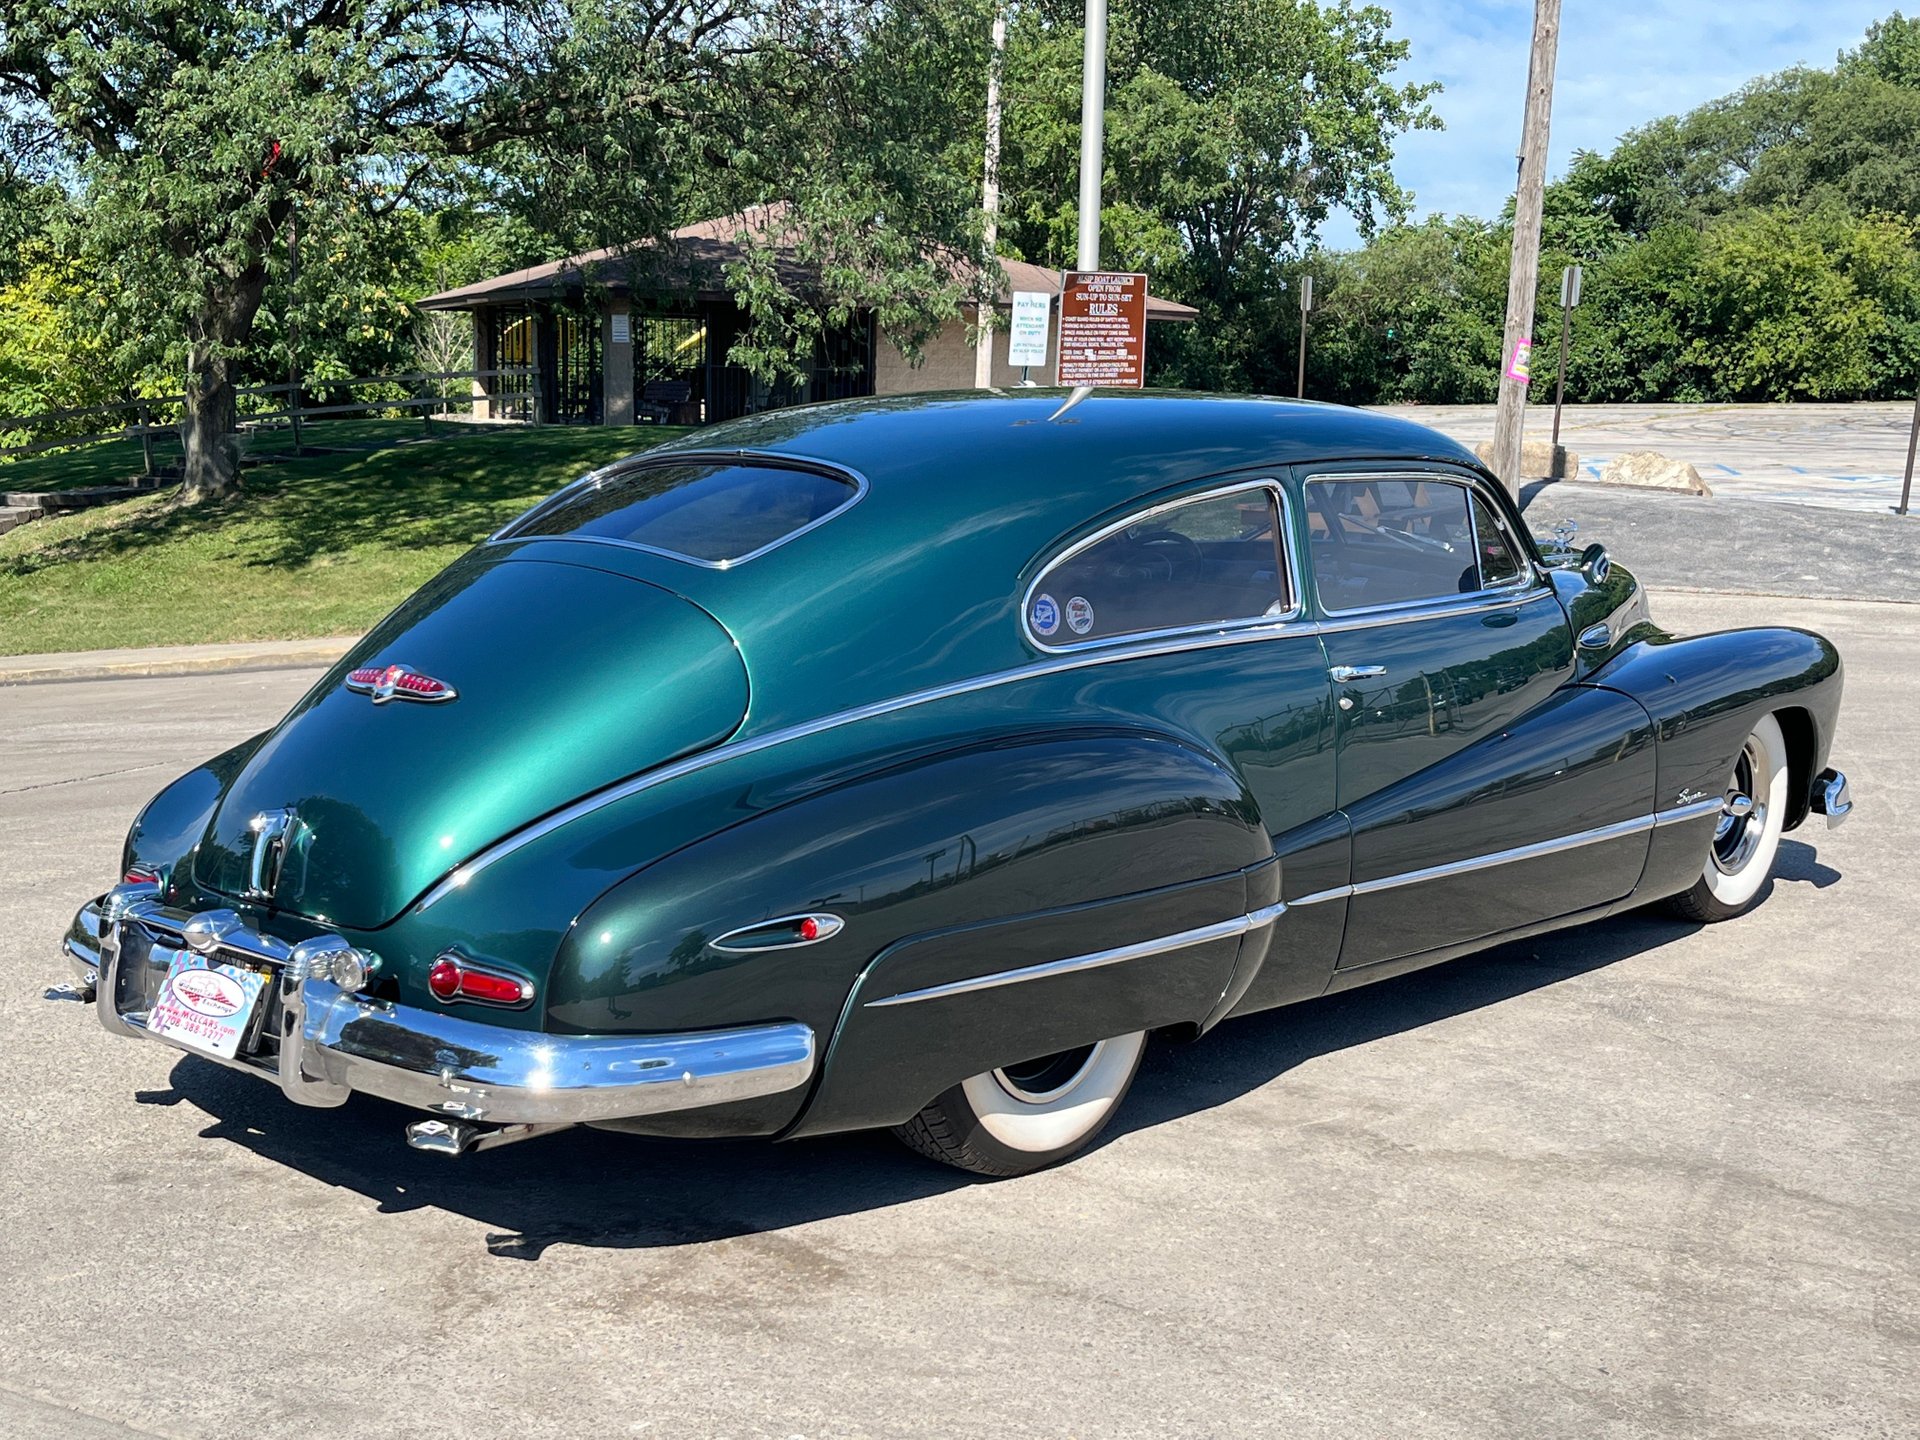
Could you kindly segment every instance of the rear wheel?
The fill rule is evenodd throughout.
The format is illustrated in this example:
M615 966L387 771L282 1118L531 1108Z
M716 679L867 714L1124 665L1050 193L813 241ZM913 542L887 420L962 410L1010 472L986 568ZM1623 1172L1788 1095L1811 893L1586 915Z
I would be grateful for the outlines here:
M1146 1045L1144 1030L986 1072L961 1082L931 1102L894 1134L920 1153L974 1173L1003 1177L1027 1173L1062 1161L1085 1147L1106 1126L1133 1080Z
M1753 908L1761 899L1782 835L1787 808L1790 765L1784 736L1776 719L1769 714L1758 723L1736 759L1700 880L1689 890L1669 901L1672 909L1687 919L1710 923L1733 918Z

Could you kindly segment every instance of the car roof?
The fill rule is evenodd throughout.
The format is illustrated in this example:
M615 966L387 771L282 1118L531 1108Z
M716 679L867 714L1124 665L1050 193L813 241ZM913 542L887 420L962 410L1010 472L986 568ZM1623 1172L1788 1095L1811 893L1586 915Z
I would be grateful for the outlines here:
M857 399L779 410L711 427L654 451L747 449L808 458L848 467L865 477L876 491L915 491L920 504L959 492L970 509L1051 493L1076 518L1185 481L1241 468L1353 459L1430 459L1477 466L1476 457L1458 442L1408 420L1336 405L1265 397L1178 392L1094 391L1072 404L1070 390L960 391Z
M1164 490L1232 472L1255 475L1315 462L1431 460L1479 468L1471 451L1429 429L1391 417L1326 404L1160 392L1094 392L1063 411L1071 392L1031 390L1006 393L969 391L853 400L780 410L708 428L644 452L635 463L747 451L845 467L868 482L858 502L798 537L734 568L712 569L622 546L597 546L593 561L677 592L714 615L734 638L752 677L748 734L1023 663L1035 657L1018 623L1019 596L1028 570L1089 527ZM573 542L532 540L543 555Z

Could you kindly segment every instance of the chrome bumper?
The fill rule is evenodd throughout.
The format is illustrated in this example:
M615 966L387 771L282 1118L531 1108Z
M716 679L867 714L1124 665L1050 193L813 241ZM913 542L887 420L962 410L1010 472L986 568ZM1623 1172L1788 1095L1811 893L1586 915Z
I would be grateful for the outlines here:
M1853 807L1846 775L1835 769L1826 769L1815 778L1812 797L1812 809L1826 817L1828 829L1837 828L1848 818Z
M614 1037L553 1035L502 1028L419 1008L376 1001L303 973L299 947L246 928L232 912L187 913L162 907L152 885L128 883L82 909L62 945L83 990L92 989L100 1022L112 1033L174 1042L146 1031L144 1010L121 1006L123 963L161 966L185 946L275 969L279 1055L244 1055L230 1061L179 1045L186 1053L276 1082L289 1099L306 1106L336 1107L357 1091L440 1115L499 1124L585 1123L677 1111L780 1093L806 1084L815 1070L815 1037L803 1023L784 1023L682 1034Z

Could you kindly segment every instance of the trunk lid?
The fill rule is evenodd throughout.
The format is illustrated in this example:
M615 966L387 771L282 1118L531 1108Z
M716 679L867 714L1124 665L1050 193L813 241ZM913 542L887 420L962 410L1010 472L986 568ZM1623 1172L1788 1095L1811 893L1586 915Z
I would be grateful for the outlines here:
M279 868L271 904L326 924L369 930L387 924L428 887L492 841L585 794L721 742L736 730L748 708L748 675L729 634L707 612L663 588L586 565L554 560L551 545L541 560L483 547L443 572L372 631L281 722L232 782L203 835L193 870L200 885L248 899L256 856L256 818L292 810L281 841L264 849L263 876ZM452 687L455 698L423 701L398 691L389 702L347 688L352 672L395 664Z

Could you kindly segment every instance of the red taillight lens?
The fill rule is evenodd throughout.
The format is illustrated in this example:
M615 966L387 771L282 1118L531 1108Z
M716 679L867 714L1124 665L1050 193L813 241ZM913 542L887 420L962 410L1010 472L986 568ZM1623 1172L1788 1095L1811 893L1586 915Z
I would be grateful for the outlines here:
M821 936L822 928L818 919L812 916L808 916L801 919L796 928L799 938L804 941L810 942L818 940Z
M138 866L129 866L123 875L123 883L142 883L149 884L158 882L159 874L157 870L148 867Z
M430 969L426 978L430 992L441 1001L467 1000L510 1006L522 1005L533 997L532 984L517 977L476 968L450 956L441 956Z

